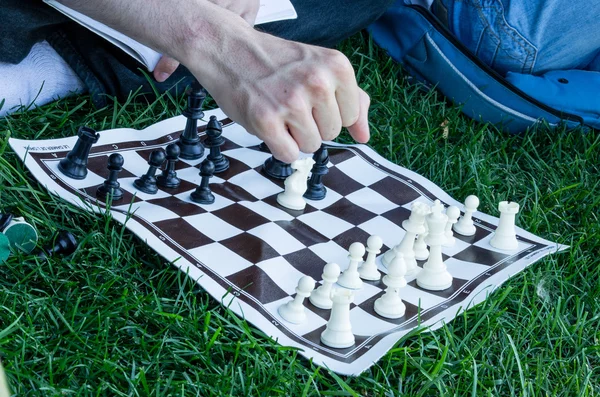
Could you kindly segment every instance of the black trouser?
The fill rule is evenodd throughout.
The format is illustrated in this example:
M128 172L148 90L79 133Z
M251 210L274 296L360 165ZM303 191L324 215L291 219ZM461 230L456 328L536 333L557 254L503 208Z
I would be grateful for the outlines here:
M0 11L0 62L18 63L25 57L36 42L47 40L53 47L67 62L84 83L98 107L103 107L108 103L106 94L122 99L141 87L141 92L147 94L152 100L153 91L141 65L128 55L90 31L73 22L39 0L2 0ZM365 27L381 15L393 0L291 0L298 14L298 19L259 25L260 30L288 39L313 44L331 47ZM192 76L184 67L180 67L168 80L162 83L153 82L160 93L170 89L180 90L191 82Z

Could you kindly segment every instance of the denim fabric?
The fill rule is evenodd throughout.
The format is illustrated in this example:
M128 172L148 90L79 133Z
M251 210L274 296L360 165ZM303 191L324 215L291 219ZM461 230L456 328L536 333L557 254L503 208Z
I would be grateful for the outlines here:
M85 84L91 94L96 106L103 107L109 103L109 96L114 96L122 100L131 92L139 90L149 100L153 100L154 94L152 87L140 65L128 55L93 33L68 19L38 0L1 0L0 17L0 62L17 63L25 57L35 42L47 40L53 47L69 64ZM289 39L324 46L334 46L345 38L364 28L383 13L392 0L291 0L298 14L298 20L277 22L263 25L258 27L263 31ZM169 89L179 92L192 81L192 75L182 66L164 83L153 82L159 93Z
M594 0L547 0L543 1L529 0L438 0L447 15L447 25L458 39L487 64L503 74L509 72L541 74L551 70L586 69L599 70L600 61L596 60L600 51L600 25L597 20L600 15L600 3Z

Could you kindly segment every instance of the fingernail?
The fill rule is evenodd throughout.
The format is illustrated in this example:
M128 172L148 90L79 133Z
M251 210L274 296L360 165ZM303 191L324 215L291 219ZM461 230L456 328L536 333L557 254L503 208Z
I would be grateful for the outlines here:
M157 81L162 82L163 82L168 79L170 75L169 74L164 72L160 72L157 77Z

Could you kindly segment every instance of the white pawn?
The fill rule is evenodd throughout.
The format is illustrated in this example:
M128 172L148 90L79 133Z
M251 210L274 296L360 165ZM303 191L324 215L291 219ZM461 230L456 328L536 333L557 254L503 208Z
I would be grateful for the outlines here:
M417 274L420 269L417 265L414 248L416 235L424 233L426 229L424 225L425 217L430 211L430 206L422 202L417 201L412 203L410 217L402 222L402 226L406 232L399 244L395 246L384 254L382 260L383 264L387 266L391 263L398 252L403 254L407 269L406 276L413 276Z
M477 209L480 203L478 197L473 195L469 195L465 200L464 206L465 208L465 213L453 227L453 230L457 233L464 236L473 236L476 232L476 228L473 222L472 217L473 214Z
M519 204L514 202L506 201L499 202L500 217L498 226L490 242L490 246L503 250L516 250L518 247L518 241L516 238L515 217L519 210Z
M460 211L458 207L454 206L449 206L446 210L446 214L448 218L448 221L446 225L445 231L445 235L446 239L443 245L447 247L451 247L455 245L456 241L452 229L453 225L456 224L460 215Z
M306 319L305 307L303 305L304 299L309 296L315 287L315 280L309 276L303 276L299 281L298 285L296 288L296 295L294 299L282 305L277 309L283 319L293 324L302 324Z
M277 196L277 202L284 207L294 210L302 210L306 207L306 202L303 197L308 187L307 182L308 175L315 162L311 157L302 159L298 159L291 164L291 168L295 170L284 182L285 190Z
M427 260L429 256L429 251L426 244L425 240L428 234L428 226L425 222L425 232L419 234L414 244L414 250L415 254L414 255L417 260Z
M429 233L426 241L430 247L430 255L428 261L424 264L423 268L417 277L417 285L424 289L436 291L447 289L452 285L453 277L448 271L442 256L442 245L445 240L445 227L449 218L442 213L443 205L437 200L436 200L431 213L426 220L429 227Z
M322 276L323 280L323 284L319 287L310 295L309 300L315 306L322 309L331 309L332 305L331 292L333 284L336 283L341 272L338 264L334 263L329 263L324 266Z
M358 265L360 261L362 261L364 255L366 251L364 245L358 242L356 242L350 245L349 251L349 255L350 263L347 269L343 272L339 278L337 283L341 286L351 289L361 289L363 284L358 271Z
M377 268L376 261L376 257L381 251L383 244L382 240L379 236L373 235L368 238L367 242L367 246L366 250L368 254L366 259L362 266L361 265L358 271L361 278L367 280L375 281L380 279L381 275Z
M383 317L394 319L402 317L405 313L406 307L399 295L400 288L405 287L406 283L405 277L406 271L406 265L402 253L398 253L392 262L388 267L388 274L383 278L383 282L387 287L384 295L376 300L374 304L374 308L375 312Z
M333 302L330 318L325 329L322 333L320 338L322 343L333 348L346 348L352 346L355 342L355 338L352 332L352 327L350 319L350 305L354 298L354 292L346 289L338 288L332 291L331 298Z

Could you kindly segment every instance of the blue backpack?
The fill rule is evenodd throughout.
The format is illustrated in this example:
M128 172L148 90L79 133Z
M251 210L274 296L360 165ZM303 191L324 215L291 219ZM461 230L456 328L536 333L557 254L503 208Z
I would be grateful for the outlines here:
M463 113L476 120L495 124L504 130L513 133L519 133L543 121L554 127L565 124L569 129L579 127L600 129L600 73L579 70L551 71L542 76L508 73L505 78L479 60L427 9L418 5L407 5L404 0L396 0L395 4L377 21L370 26L369 30L377 44L387 51L391 57L402 64L404 69L417 80L429 86L433 84L444 95L462 106Z

